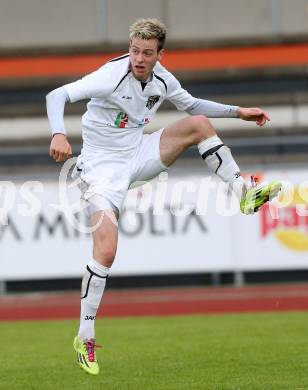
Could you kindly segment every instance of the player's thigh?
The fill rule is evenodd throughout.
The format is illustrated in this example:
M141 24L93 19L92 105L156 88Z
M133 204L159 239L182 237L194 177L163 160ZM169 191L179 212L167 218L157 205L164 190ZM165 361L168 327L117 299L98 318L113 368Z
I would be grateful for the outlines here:
M158 175L167 169L166 165L161 161L160 154L160 139L164 129L161 129L156 132L149 135L144 135L142 143L140 148L135 158L134 164L130 180L130 188L135 187L137 182L146 182L150 180Z
M200 141L216 134L215 131L210 122L204 115L197 115L195 116L191 116L181 119L165 128L160 141L160 157L162 161L166 166L170 166L187 148L200 142Z
M94 156L81 154L78 158L76 168L73 173L75 181L77 180L81 195L82 204L88 216L92 215L96 211L109 209L120 210L125 199L129 184L130 170L129 160L124 156L118 156L119 153L112 153L103 151L99 154L96 152Z
M160 143L160 157L162 161L166 166L170 166L185 150L189 146L191 145L192 141L189 136L189 130L192 125L191 117L187 117L177 121L170 125L165 128L161 136Z

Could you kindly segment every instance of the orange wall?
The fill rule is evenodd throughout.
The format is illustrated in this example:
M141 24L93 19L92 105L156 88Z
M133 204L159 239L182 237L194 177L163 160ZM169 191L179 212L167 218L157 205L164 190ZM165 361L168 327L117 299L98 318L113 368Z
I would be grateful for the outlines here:
M173 50L167 51L162 62L170 71L192 71L209 70L229 68L259 68L308 65L308 44L303 44L267 45L254 47L232 48ZM35 77L54 77L77 76L86 74L96 69L110 59L124 53L118 53L100 54L76 55L33 57L4 57L0 58L0 78L5 79Z

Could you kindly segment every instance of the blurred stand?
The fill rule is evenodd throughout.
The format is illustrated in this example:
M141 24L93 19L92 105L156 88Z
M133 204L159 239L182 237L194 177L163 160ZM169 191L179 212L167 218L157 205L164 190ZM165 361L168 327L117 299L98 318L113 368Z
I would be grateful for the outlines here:
M81 77L100 66L107 59L127 51L128 26L138 17L157 17L165 22L169 31L165 63L180 79L184 88L197 97L242 106L259 106L269 111L272 121L263 128L235 119L214 119L213 123L226 144L230 146L238 162L244 170L289 169L305 169L308 161L308 22L308 1L270 0L253 1L195 0L188 9L185 0L131 1L124 3L119 0L65 0L43 3L38 0L22 2L3 0L1 4L0 25L0 180L57 182L60 167L48 157L50 135L45 110L45 96L50 90ZM118 277L110 279L110 287L150 286L188 284L234 284L239 287L244 283L308 280L308 270L289 269L261 272L213 272L209 274L194 274ZM70 278L0 282L0 294L10 291L63 289L79 289L80 278ZM81 145L80 125L86 102L81 102L66 106L66 124L75 155L79 153ZM167 103L145 131L152 132L184 116ZM186 168L192 172L201 165L196 148L190 148L175 165L175 170L182 171Z

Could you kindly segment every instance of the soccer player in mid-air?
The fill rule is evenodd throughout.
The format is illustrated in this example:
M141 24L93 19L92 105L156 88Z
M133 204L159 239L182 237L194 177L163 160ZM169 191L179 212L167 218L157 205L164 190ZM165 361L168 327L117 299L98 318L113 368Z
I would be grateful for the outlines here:
M95 351L95 319L103 294L108 274L114 260L117 247L118 231L116 221L119 216L124 199L131 184L137 181L148 181L169 167L190 146L197 145L200 154L208 168L222 180L230 185L239 201L241 211L245 214L253 213L280 191L281 185L279 181L262 186L248 188L244 181L228 147L220 139L208 118L239 118L263 126L270 118L261 108L245 108L222 104L193 97L182 88L178 80L160 64L164 51L166 28L161 22L155 19L139 19L130 28L129 53L108 62L96 71L75 82L63 86L54 90L47 95L47 112L53 136L50 147L50 155L56 162L63 162L71 156L72 152L66 133L63 116L66 101L71 103L84 99L90 99L82 119L83 148L76 165L81 181L82 199L88 203L87 211L93 226L97 225L93 233L93 258L88 261L82 282L80 328L74 340L74 345L79 365L87 372L94 375L100 373ZM144 126L150 122L159 107L166 98L179 110L188 113L186 117L151 134L143 134Z

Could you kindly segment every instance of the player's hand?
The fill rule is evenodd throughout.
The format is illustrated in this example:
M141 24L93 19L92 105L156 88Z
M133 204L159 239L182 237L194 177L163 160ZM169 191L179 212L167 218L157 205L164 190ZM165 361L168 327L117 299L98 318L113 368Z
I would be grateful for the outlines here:
M261 109L259 108L247 108L239 107L237 111L238 117L243 120L256 122L257 125L262 126L268 121L270 121L270 119L267 113Z
M50 149L49 155L57 162L63 162L67 160L72 154L72 150L71 146L68 141L66 135L62 134L55 134L51 140Z

